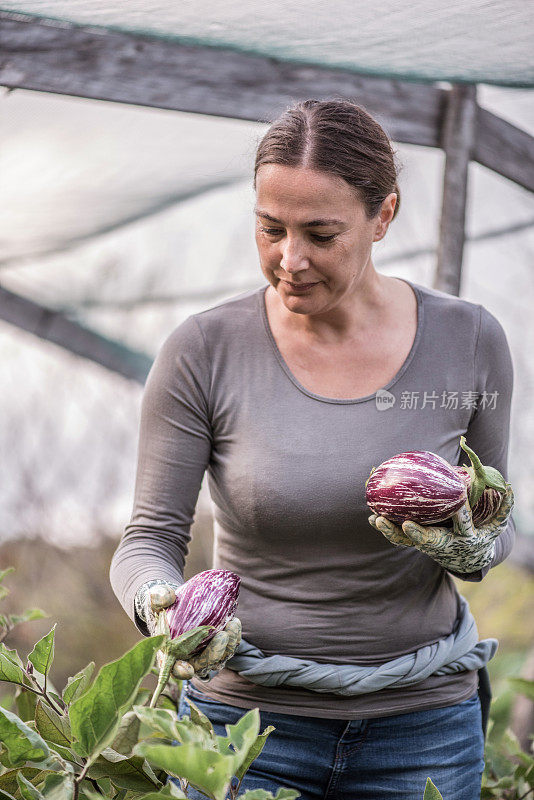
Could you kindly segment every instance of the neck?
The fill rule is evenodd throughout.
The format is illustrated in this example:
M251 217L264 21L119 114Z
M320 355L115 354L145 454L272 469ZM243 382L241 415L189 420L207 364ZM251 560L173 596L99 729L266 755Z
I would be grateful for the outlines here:
M268 293L270 308L278 317L282 324L296 333L302 334L314 339L331 342L359 338L377 325L377 321L387 308L390 302L392 285L395 279L378 274L371 264L363 273L359 282L333 306L318 314L300 314L290 311L283 303L273 287L269 288Z

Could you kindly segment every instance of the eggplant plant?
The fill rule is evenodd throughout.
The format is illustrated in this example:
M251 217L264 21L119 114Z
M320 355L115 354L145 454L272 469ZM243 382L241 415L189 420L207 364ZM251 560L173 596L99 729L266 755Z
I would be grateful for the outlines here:
M261 733L258 708L246 712L235 725L226 725L226 736L216 736L208 718L189 699L190 717L178 718L172 694L161 693L155 707L149 707L151 692L142 685L146 676L157 671L153 666L157 651L167 644L164 633L142 640L120 658L103 666L94 679L92 662L70 678L60 693L49 679L55 651L55 626L35 644L26 662L3 642L16 625L46 616L41 610L32 609L19 615L0 615L0 680L13 690L0 697L0 800L181 800L192 786L211 800L294 800L301 795L293 789L280 788L275 795L260 788L239 793L244 776L274 729L271 725ZM487 765L481 798L515 800L530 797L534 790L534 758L521 750L499 712L491 722L488 739ZM203 625L176 638L186 653L192 653L207 633ZM453 800L442 796L429 777L422 800ZM515 689L534 697L534 683L516 680ZM11 569L0 572L0 599L8 593L1 583ZM180 683L173 688L179 693ZM178 785L167 777L173 776Z
M12 686L14 693L2 697L0 708L0 800L170 800L187 797L188 786L194 787L211 800L236 800L243 776L261 751L273 726L260 733L260 717L258 709L249 710L235 725L226 726L227 736L215 736L210 722L190 701L191 717L177 718L176 708L170 696L162 694L156 707L147 706L151 692L142 686L145 677L152 673L157 651L166 645L166 635L157 635L142 640L120 658L103 666L93 680L94 663L89 664L69 679L61 693L49 681L55 646L55 626L37 642L25 664L17 652L2 641L17 624L45 616L43 612L34 609L17 616L0 616L0 680ZM198 626L173 640L181 645L183 657L191 655L210 631L205 626ZM276 795L262 790L248 791L238 796L240 800L295 800L300 794L295 790L280 788ZM0 597L8 593L1 583L11 569L0 573ZM178 780L180 788L168 779L169 774Z

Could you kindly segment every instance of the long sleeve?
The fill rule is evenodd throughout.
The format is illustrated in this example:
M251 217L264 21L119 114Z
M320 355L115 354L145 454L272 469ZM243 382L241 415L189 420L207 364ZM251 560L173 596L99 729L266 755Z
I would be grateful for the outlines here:
M208 408L210 387L209 361L204 340L197 322L190 317L168 337L159 351L148 377L142 401L134 504L130 521L112 559L110 577L114 591L129 616L143 629L135 615L134 600L138 588L148 580L160 578L182 584L191 526L203 476L209 462L212 442Z
M508 455L511 401L513 388L513 368L511 356L505 333L497 319L481 305L480 310L480 325L475 349L474 368L474 384L479 395L478 402L467 430L466 441L479 457L482 463L496 468L508 480ZM505 530L495 541L495 556L490 566L471 574L456 576L469 581L481 581L490 569L503 561L509 554L513 545L515 534L515 524L511 516ZM469 464L469 459L463 454L460 464Z

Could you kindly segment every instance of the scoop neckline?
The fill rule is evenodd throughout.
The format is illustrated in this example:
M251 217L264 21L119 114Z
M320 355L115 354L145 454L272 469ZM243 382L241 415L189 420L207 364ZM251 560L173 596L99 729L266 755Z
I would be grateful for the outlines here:
M309 397L318 401L333 404L347 405L371 401L376 399L378 392L387 391L399 380L408 368L415 354L421 340L424 317L424 308L422 300L422 294L418 285L404 278L398 278L409 285L415 294L417 303L417 325L416 332L412 346L405 360L393 378L385 385L373 393L359 398L330 398L313 392L302 385L297 379L289 368L279 349L271 329L267 314L265 296L270 284L260 289L258 295L261 315L266 333L279 363L286 375L298 390Z

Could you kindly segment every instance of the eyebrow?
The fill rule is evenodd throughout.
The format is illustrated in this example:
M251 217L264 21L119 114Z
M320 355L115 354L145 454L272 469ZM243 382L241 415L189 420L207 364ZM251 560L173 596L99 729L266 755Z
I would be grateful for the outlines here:
M307 228L308 227L324 226L344 224L342 220L332 219L328 219L324 218L322 219L317 219L313 220L303 223L303 227ZM278 219L265 212L261 210L256 208L255 210L255 214L268 220L275 223L282 224Z

